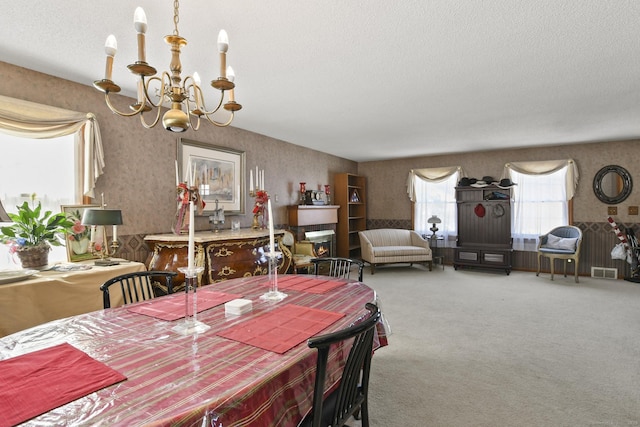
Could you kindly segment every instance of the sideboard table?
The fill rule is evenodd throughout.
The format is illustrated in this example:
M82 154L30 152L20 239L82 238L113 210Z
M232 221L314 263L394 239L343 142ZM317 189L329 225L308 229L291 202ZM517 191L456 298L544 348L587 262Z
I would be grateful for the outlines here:
M234 278L268 274L268 261L265 253L269 252L269 231L265 229L242 229L235 231L229 230L198 232L194 232L194 260L195 266L200 266L205 268L198 278L199 285L207 284ZM188 235L169 234L146 235L145 240L149 246L150 252L146 262L147 268L151 270L175 271L179 274L174 280L174 290L178 290L184 286L184 274L178 271L178 267L186 267L188 263ZM277 245L277 239L284 234L284 230L274 230Z

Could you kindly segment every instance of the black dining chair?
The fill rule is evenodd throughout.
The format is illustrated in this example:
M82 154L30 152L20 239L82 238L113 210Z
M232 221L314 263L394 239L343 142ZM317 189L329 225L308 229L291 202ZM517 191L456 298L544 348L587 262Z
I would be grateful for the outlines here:
M322 257L310 259L314 266L314 271L316 275L321 275L349 279L352 271L352 267L356 267L358 274L358 281L362 282L363 278L363 270L364 264L361 260L339 257Z
M304 418L299 427L343 427L350 417L360 415L362 427L369 427L368 406L368 391L375 327L380 318L381 314L377 306L371 303L367 303L366 308L370 312L368 317L345 329L331 333L313 337L308 340L308 347L317 349L318 355L317 359L312 411ZM325 399L324 396L328 357L332 345L352 341L348 356L342 372L339 387Z
M166 289L166 295L173 293L173 279L178 273L169 271L141 271L120 275L106 281L100 288L103 293L103 305L105 310L111 307L110 294L110 287L114 285L119 284L123 297L125 305L154 298L157 292L155 289ZM158 293L165 293L164 291Z

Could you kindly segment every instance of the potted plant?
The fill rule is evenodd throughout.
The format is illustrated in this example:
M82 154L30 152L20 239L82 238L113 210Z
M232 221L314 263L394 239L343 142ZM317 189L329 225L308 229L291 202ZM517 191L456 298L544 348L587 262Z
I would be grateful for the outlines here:
M62 246L64 241L60 236L72 231L73 223L63 212L54 214L50 211L43 212L40 201L35 207L35 194L31 194L31 207L26 200L21 206L17 206L18 210L17 214L7 213L14 223L0 228L0 238L3 242L12 244L12 252L16 252L24 268L36 268L46 266L48 262L48 256L51 246Z

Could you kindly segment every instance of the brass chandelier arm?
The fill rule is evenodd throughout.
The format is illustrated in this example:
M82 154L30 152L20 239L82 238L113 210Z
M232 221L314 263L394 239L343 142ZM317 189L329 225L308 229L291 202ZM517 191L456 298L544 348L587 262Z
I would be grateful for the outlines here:
M194 85L189 87L193 89L195 94L196 104L196 110L193 111L193 114L198 115L203 115L207 116L216 113L221 107L224 100L224 91L221 91L220 99L217 105L213 110L207 111L206 106L203 100L203 96L201 86ZM199 99L202 102L198 102Z
M163 105L165 100L166 93L170 90L166 88L169 86L170 78L169 74L167 72L163 72L161 77L154 76L147 79L148 80L145 85L143 77L143 90L145 99L149 104L155 108L159 108ZM153 96L159 98L158 103L154 103L151 98L152 98L149 92L149 89L153 81L159 82L159 88L160 94Z
M160 116L161 108L156 108L156 112L154 121L152 123L148 123L146 122L144 117L145 117L143 113L140 114L140 119L141 123L145 128L150 129L157 125L160 119Z
M226 122L219 122L212 119L209 115L205 115L204 117L206 118L208 122L216 126L221 127L225 127L229 125L233 120L234 116L234 112L232 111L231 110L229 120Z
M111 103L109 95L109 91L105 92L105 101L110 110L114 113L121 116L126 117L130 117L139 114L143 111L145 104L141 104L135 109L130 112L124 112L120 111Z

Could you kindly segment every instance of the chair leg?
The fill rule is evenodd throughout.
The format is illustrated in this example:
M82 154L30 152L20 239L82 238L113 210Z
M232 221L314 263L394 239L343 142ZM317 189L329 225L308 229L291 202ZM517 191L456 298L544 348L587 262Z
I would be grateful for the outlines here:
M553 257L549 257L550 265L551 280L554 280L554 268L555 260Z
M371 274L373 275L375 271L375 264L373 263L370 264L371 270Z
M538 254L538 262L536 276L539 276L541 264L541 261L542 255Z
M364 427L369 427L368 407L368 403L366 399L365 399L360 408L361 416L361 426Z
M565 260L567 259L563 260L564 266L564 276L566 279L567 275L567 260Z
M578 273L578 269L579 263L578 265L578 260L576 257L574 267L575 282L578 283L579 283Z

